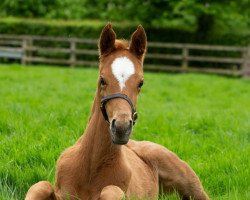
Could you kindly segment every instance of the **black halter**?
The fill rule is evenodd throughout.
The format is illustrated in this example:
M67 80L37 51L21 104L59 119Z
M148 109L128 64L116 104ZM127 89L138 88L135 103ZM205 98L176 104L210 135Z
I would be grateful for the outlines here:
M138 115L135 108L134 108L133 104L131 100L127 95L121 93L117 93L115 94L114 94L102 97L101 101L101 105L100 107L104 117L107 122L110 123L108 117L105 106L108 101L112 99L119 98L121 98L125 100L129 103L130 106L132 111L132 115L133 125L134 125L136 120L138 117Z

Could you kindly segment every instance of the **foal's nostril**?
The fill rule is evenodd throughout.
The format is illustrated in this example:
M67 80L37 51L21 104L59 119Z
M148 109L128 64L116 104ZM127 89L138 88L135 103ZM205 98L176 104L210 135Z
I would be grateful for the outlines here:
M117 120L113 119L111 123L111 127L112 131L115 131L116 127L115 126L115 121Z

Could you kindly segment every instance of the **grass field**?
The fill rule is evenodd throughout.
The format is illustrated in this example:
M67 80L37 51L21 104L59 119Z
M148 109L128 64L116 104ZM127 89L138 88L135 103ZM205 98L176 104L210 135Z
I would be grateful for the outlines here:
M206 190L212 199L240 199L245 200L250 199L250 103L250 80L224 77L212 75L188 74L175 74L145 73L145 82L138 104L139 120L134 129L133 138L137 140L149 140L163 145L178 154L181 158L189 163L199 176ZM98 70L94 69L74 69L51 67L23 67L16 65L0 66L0 199L6 200L13 199L23 199L28 187L39 180L45 180L54 181L55 163L60 153L66 148L74 143L84 130L95 91Z

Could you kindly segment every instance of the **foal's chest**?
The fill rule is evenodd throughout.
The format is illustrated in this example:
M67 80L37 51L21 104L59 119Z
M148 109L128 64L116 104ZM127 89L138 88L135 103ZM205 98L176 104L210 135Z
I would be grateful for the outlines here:
M89 182L85 180L83 181L83 185L79 191L79 195L81 199L84 199L95 200L99 198L102 191L104 187L112 185L117 186L123 191L127 191L131 177L131 175L130 171L126 169L127 170L122 169L116 170L112 167L108 167L110 168L104 168L97 173L93 176L91 178Z

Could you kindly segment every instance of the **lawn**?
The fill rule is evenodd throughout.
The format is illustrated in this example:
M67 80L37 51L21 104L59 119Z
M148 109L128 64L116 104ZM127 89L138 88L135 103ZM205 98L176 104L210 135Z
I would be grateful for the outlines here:
M189 163L199 176L207 192L212 199L250 199L250 113L250 80L212 75L190 74L179 74L145 73L145 84L142 90L138 104L139 119L132 137L137 140L149 140L163 145L176 153L184 160ZM26 192L30 185L40 180L54 181L55 163L58 157L63 150L74 143L84 131L95 91L98 73L97 69L75 69L52 67L23 67L16 65L0 65L0 199L23 199Z

